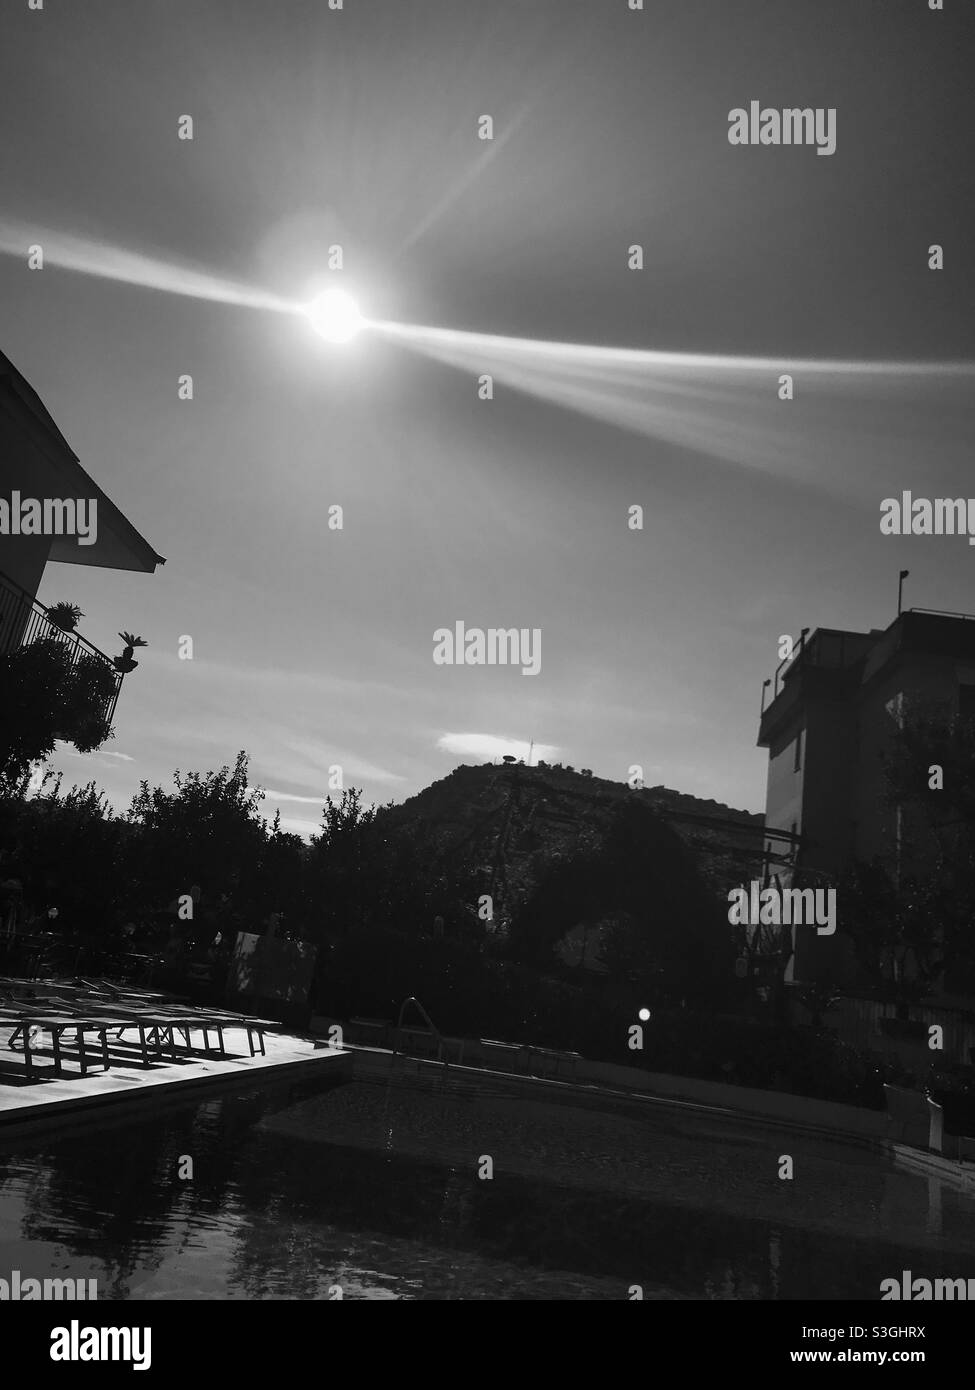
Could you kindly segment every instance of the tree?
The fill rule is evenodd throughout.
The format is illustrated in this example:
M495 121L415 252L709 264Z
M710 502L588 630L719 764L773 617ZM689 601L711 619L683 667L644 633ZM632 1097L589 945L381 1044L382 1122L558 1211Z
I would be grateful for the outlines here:
M602 928L602 960L618 983L643 984L654 999L712 996L730 974L732 950L726 918L710 895L684 842L650 807L633 799L619 802L603 840L565 858L554 859L512 926L512 949L517 958L540 966L550 962L554 945L573 927Z
M837 887L842 901L847 934L852 937L862 981L891 995L900 1005L914 1003L932 992L946 971L970 976L974 960L971 939L971 891L975 876L970 868L968 888L959 894L960 885L946 864L932 866L931 873L906 879L897 886L880 863L854 865Z
M864 981L889 991L904 1006L920 999L943 983L952 994L975 990L975 939L970 925L975 914L975 723L915 704L905 708L885 764L886 802L900 809L900 880L895 883L892 870L881 862L854 865L838 889Z
M24 920L56 906L60 928L110 936L126 910L128 893L125 834L127 827L115 817L103 793L92 783L63 792L61 778L48 773L38 794L29 797L26 776L18 786L8 782L0 796L0 858L6 866L0 873L0 880L8 875L22 883Z
M926 824L936 833L941 832L943 844L962 837L970 843L975 833L975 720L955 717L917 705L906 707L885 765L888 800L896 804L906 804L923 813ZM931 770L937 767L943 772L940 780ZM931 781L942 783L932 787Z
M116 690L116 677L101 659L87 654L74 661L70 643L51 637L0 655L0 776L16 780L31 764L49 757L59 739L73 744L80 752L91 752L113 735L105 716Z
M259 809L265 793L248 782L248 755L240 751L232 769L224 765L218 772L174 774L175 791L152 788L144 780L127 814L129 822L139 828L133 872L140 887L143 910L149 912L165 909L170 901L200 886L203 915L214 918L219 911L221 929L258 929L262 905L247 890L266 847L269 832Z

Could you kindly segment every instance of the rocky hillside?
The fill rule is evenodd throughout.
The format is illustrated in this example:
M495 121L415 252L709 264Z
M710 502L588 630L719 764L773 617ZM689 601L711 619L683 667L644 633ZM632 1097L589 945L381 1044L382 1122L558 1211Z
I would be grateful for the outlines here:
M459 768L387 813L397 822L408 820L419 826L445 863L459 857L481 864L500 907L511 908L526 896L552 862L600 847L621 802L636 798L653 810L686 844L705 883L722 897L730 887L756 873L761 856L763 817L659 786L634 791L626 785L562 767L486 764Z

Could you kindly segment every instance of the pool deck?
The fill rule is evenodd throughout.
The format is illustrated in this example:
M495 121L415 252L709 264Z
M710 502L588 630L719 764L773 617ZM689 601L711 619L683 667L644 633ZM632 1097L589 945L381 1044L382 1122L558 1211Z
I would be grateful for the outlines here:
M81 1075L76 1059L66 1058L70 1074L55 1076L50 1055L36 1053L35 1071L37 1079L27 1083L22 1063L17 1067L18 1054L6 1049L11 1028L0 1028L0 1137L29 1124L56 1124L83 1117L97 1110L100 1116L117 1113L138 1102L196 1100L252 1084L321 1080L324 1085L352 1079L352 1054L315 1040L275 1033L265 1033L266 1055L249 1056L246 1031L227 1027L224 1031L229 1056L185 1055L176 1060L155 1061L147 1068L130 1056L111 1055L111 1068L106 1072L95 1054L90 1057L87 1075Z

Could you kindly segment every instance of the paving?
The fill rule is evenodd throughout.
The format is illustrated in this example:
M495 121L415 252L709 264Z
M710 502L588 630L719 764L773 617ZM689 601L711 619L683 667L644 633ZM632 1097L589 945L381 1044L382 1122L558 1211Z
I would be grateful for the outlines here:
M351 1076L351 1054L314 1040L277 1033L264 1033L265 1054L251 1056L245 1027L224 1026L225 1055L205 1051L202 1030L190 1027L191 1050L180 1049L178 1054L155 1058L145 1067L138 1047L119 1044L114 1038L109 1041L109 1070L104 1070L100 1048L87 1043L87 1074L82 1074L78 1050L62 1038L60 1075L56 1070L50 1037L35 1036L32 1046L32 1080L28 1080L22 1051L8 1048L16 1025L10 1019L0 1029L0 1133L38 1121L55 1121L94 1109L114 1111L127 1103L165 1096L191 1098L240 1086L241 1082L320 1078L324 1081L341 1081Z

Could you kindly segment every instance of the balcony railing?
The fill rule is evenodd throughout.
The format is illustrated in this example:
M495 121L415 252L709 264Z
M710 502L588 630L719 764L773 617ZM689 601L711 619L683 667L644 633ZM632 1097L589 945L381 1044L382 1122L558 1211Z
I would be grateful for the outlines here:
M103 707L103 715L106 725L110 724L115 712L123 676L115 667L111 659L75 632L66 632L48 619L46 608L1 571L0 574L0 654L43 641L56 641L67 650L72 668L85 660L98 662L113 676L114 686Z
M773 705L787 685L787 679L796 668L836 671L852 669L866 654L876 639L875 634L857 633L834 629L819 629L809 638L808 629L804 629L791 654L780 662L772 677L763 683L761 714ZM766 707L769 690L772 694Z

